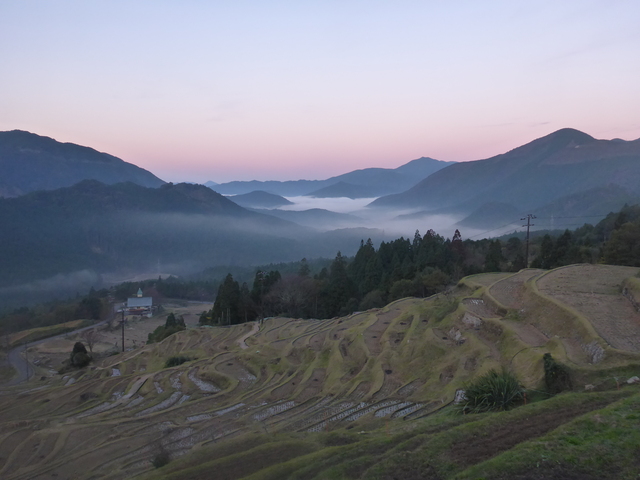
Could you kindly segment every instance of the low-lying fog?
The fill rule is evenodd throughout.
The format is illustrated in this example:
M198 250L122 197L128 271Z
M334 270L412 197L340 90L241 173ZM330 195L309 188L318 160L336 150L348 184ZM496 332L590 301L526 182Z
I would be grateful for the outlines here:
M377 198L365 198L353 199L344 197L334 198L320 198L305 196L298 196L294 197L284 197L295 204L281 207L278 209L288 211L303 211L313 209L323 209L338 213L349 214L361 220L352 220L348 226L357 227L375 228L384 230L386 239L397 238L401 236L412 238L418 229L422 235L430 229L446 238L451 238L457 228L459 229L464 239L469 238L477 239L485 237L494 237L509 233L519 228L515 225L511 225L487 232L480 230L460 227L456 225L459 221L463 219L465 215L425 214L416 213L416 210L391 210L366 207ZM344 222L333 225L323 224L316 227L324 231L339 228L346 228Z
M66 229L75 232L68 238L63 235L55 242L56 261L65 268L52 275L48 269L37 270L38 261L34 260L26 270L36 273L30 277L0 284L0 311L50 299L85 294L90 287L101 288L151 271L152 278L167 272L179 275L187 275L214 266L244 266L293 261L303 258L332 258L338 250L347 256L355 255L361 241L370 237L377 248L382 240L389 241L402 237L412 239L417 229L423 236L429 228L446 238L452 238L457 228L464 238L494 237L517 230L518 224L486 232L456 226L463 217L459 215L430 214L366 207L375 199L319 198L305 197L288 197L295 204L280 208L281 212L297 213L285 222L250 216L235 219L197 214L137 213L115 218L103 217L96 221ZM328 214L319 211L303 212L315 208L336 213ZM288 222L300 223L301 227Z

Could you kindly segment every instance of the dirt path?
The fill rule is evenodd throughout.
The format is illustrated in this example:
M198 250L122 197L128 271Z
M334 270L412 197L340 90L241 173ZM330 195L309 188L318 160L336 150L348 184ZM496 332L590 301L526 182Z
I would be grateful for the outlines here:
M251 331L239 338L237 341L241 349L246 349L250 347L246 344L246 339L254 335L258 332L260 327L259 323L257 321L253 322L251 323L253 323Z

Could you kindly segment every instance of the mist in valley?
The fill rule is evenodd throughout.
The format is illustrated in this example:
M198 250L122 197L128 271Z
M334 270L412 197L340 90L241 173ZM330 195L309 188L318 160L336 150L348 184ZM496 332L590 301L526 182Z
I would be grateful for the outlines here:
M321 209L342 214L346 214L352 217L349 221L322 222L312 226L319 230L326 231L337 229L361 227L380 230L385 233L381 236L386 240L392 240L400 237L413 238L416 230L423 234L429 229L446 238L451 238L456 229L460 230L463 239L470 238L494 237L513 232L516 228L516 224L509 225L490 231L459 226L458 224L466 215L459 214L425 213L415 209L395 209L375 208L367 206L378 197L353 199L344 197L334 198L322 198L306 196L284 197L294 204L281 207L277 210L300 212L315 209ZM264 211L269 214L269 209Z

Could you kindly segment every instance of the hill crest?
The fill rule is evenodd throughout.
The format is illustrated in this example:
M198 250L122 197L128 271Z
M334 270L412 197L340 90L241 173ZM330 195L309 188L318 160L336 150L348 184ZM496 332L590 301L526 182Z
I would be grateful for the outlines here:
M107 153L102 153L92 148L71 143L61 143L52 138L20 130L0 132L0 196L10 197L21 195L38 190L52 190L70 186L83 180L92 179L108 184L131 182L147 187L158 187L165 183L150 172Z

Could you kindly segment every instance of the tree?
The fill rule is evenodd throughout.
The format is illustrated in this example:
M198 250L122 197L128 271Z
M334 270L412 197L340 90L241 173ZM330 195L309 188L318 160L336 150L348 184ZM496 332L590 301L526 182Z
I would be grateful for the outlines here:
M90 296L83 299L79 304L76 310L76 318L85 318L95 320L99 320L101 316L102 308L103 307L101 299L95 296Z
M219 288L213 308L212 317L213 321L219 324L233 324L242 323L242 318L240 315L240 306L241 300L240 287L237 281L234 280L232 275L229 273Z
M350 299L355 296L356 292L355 286L347 274L346 261L339 251L331 265L328 281L325 287L322 295L324 312L327 317L332 317L341 313L342 309L346 307Z
M540 253L532 263L532 267L537 268L550 269L552 264L554 252L554 245L552 240L549 234L545 234L542 240L540 247Z
M307 258L303 258L300 263L300 267L298 273L299 276L304 277L308 277L310 274L310 268L307 262Z
M524 248L522 242L519 238L514 236L508 239L505 246L505 256L507 261L510 262L510 271L518 271L526 267L526 262L524 256Z
M629 222L622 225L612 233L611 238L605 245L604 250L604 261L611 264L631 266L640 266L640 237L640 223L633 223Z
M393 301L402 298L408 297L415 296L419 295L420 286L419 282L413 280L403 279L394 282L390 289L389 294L389 300Z
M70 364L78 368L82 368L89 364L91 360L91 358L87 353L86 349L83 343L79 342L76 342L71 353L70 360Z
M96 328L95 328L85 330L80 333L80 338L82 338L85 342L89 348L91 356L93 356L92 348L96 343L100 341L101 335Z
M466 255L462 238L460 231L456 229L453 237L451 243L451 251L453 256L453 260L455 264L460 266L464 263Z
M502 249L501 244L499 240L490 241L488 251L486 255L484 264L484 268L486 272L497 272L501 271L500 266L501 262L505 260L502 253Z
M173 334L186 329L184 318L182 316L176 317L172 311L167 317L166 321L164 326L160 326L156 328L153 332L148 334L148 338L147 343L152 343L159 342L163 340Z

